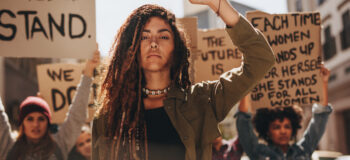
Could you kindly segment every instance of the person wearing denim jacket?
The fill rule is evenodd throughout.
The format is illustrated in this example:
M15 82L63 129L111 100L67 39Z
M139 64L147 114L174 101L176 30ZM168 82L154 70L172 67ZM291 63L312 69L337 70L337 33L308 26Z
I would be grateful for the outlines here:
M285 146L276 143L270 135L274 135L268 130L266 130L266 133L259 132L256 124L255 126L259 135L259 137L263 137L264 140L268 142L268 145L264 144L258 143L258 137L254 134L253 130L253 126L251 122L251 114L246 112L249 110L245 104L245 100L242 100L239 108L239 112L236 113L237 121L237 128L240 139L243 149L249 157L250 159L255 160L267 159L274 160L311 160L311 156L313 152L316 148L325 130L326 125L329 116L332 111L332 108L330 104L328 104L328 94L327 92L329 72L327 68L321 67L321 74L323 78L324 100L321 104L313 104L312 112L313 114L308 126L304 133L303 138L291 145L289 145L291 138L288 141ZM296 130L300 128L300 123L298 125L299 127L289 127L294 129L293 134L297 132ZM278 121L282 122L282 119L279 117L273 121ZM282 131L284 135L287 135L286 131ZM271 128L272 121L268 124ZM254 120L255 124L260 123L255 121ZM289 123L293 121L289 119ZM288 117L281 117L286 119ZM266 135L265 138L262 134ZM281 125L281 128L285 127ZM301 116L300 119L301 122Z

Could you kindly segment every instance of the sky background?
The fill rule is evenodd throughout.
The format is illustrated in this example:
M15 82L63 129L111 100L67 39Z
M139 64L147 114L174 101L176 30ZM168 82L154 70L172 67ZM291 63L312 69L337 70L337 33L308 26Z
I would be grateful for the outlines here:
M133 10L142 5L147 3L156 4L160 5L170 10L175 13L176 17L180 18L184 16L183 4L183 0L125 0L121 1L113 0L96 0L96 6L97 40L99 47L102 56L107 56L115 35L120 27L127 17ZM235 1L269 13L283 13L287 12L286 0L233 0Z

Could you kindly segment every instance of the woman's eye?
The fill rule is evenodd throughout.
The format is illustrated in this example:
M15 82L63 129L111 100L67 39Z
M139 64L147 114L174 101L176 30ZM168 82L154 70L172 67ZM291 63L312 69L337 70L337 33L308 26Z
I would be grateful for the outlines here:
M285 125L285 128L290 129L292 128L291 125Z
M39 117L39 119L38 117L39 121L45 121L45 117Z
M166 40L170 38L167 36L162 36L159 38L163 39L167 39Z
M275 125L274 127L273 125L273 129L280 129L280 126L279 125Z
M28 116L27 121L33 121L35 119L33 117L29 117Z
M141 36L141 40L145 40L149 38L146 36Z

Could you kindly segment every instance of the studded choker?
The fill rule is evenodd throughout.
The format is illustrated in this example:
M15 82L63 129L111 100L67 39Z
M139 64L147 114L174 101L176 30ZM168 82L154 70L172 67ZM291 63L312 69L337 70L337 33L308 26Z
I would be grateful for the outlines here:
M142 88L143 93L145 93L147 95L159 95L166 94L170 89L170 87L166 87L168 88L156 90L152 90L147 88Z

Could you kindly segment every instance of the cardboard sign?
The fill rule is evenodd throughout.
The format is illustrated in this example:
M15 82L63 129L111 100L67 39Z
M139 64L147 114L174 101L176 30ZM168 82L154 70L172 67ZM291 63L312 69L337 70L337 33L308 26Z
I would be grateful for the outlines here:
M176 19L176 25L186 33L186 37L189 42L188 42L191 48L191 49L196 48L197 48L197 17L187 17L185 18L180 18Z
M294 104L304 105L308 105L322 100L322 85L323 83L320 74L320 70L322 59L320 53L321 53L320 42L321 21L320 14L315 12L303 13L279 14L271 14L273 15L258 11L247 13L247 17L252 24L264 33L274 52L277 62L275 65L265 77L253 90L250 97L251 105L256 108L282 106L290 106Z
M44 99L47 101L50 106L52 114L52 123L62 123L66 117L68 110L70 104L72 103L76 90L81 78L83 67L85 65L79 64L45 64L37 66L37 70L39 87L39 91ZM88 104L89 112L89 116L87 121L92 121L97 106L96 102L100 85L97 78L99 75L96 71L94 74L95 79L92 85L90 96L89 105Z
M215 29L217 30L198 31L198 44L199 52L197 52L194 63L194 81L195 83L203 81L212 80L218 80L220 75L227 71L240 66L242 61L242 55L236 46L234 46L227 32L223 29Z
M197 39L197 30L198 32L197 23L197 17L187 17L185 18L179 18L176 20L176 24L179 29L185 33L185 37L188 42L185 42L189 45L191 54L189 60L190 64L194 64L194 58L193 58L197 51L198 44ZM189 77L191 82L193 82L194 78L194 69L193 65L190 65L189 68Z
M96 48L96 31L95 8L95 0L0 0L0 56L19 57L36 57L59 58L91 58Z

